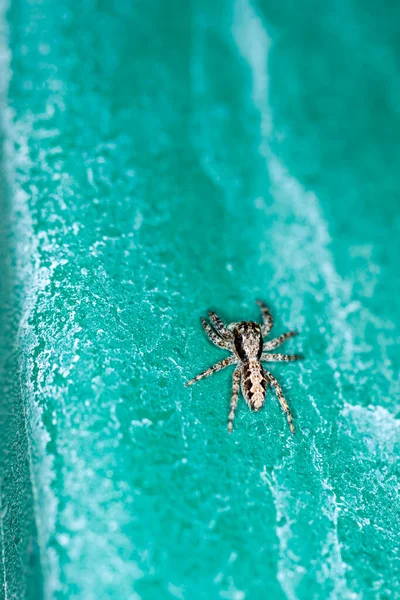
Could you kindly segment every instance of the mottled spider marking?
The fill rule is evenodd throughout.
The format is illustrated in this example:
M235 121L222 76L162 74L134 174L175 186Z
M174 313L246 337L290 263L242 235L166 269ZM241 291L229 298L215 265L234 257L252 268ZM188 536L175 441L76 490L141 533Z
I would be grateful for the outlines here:
M257 359L250 359L249 361L244 363L243 366L241 385L242 392L248 406L253 410L258 411L263 406L265 398L267 383L262 365Z
M186 385L186 387L228 366L236 364L232 380L232 393L228 423L228 431L232 433L233 423L240 386L247 405L256 412L263 406L268 385L273 387L283 410L285 411L291 432L294 434L294 427L290 410L283 393L282 389L273 374L263 368L261 362L287 362L302 359L302 355L270 354L266 351L276 348L289 338L294 336L297 332L288 332L263 344L263 339L270 331L273 325L273 321L270 311L263 302L257 301L261 309L263 321L263 325L250 321L242 321L225 325L216 313L210 311L209 315L212 325L208 323L205 319L201 319L204 330L210 341L220 347L231 352L230 356L190 380Z

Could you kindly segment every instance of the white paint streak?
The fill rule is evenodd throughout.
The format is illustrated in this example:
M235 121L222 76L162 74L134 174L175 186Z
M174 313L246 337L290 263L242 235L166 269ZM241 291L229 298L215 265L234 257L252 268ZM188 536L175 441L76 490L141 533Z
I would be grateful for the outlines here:
M249 65L252 75L252 94L254 105L260 114L260 154L264 157L271 184L271 192L277 204L288 207L298 222L304 223L305 231L301 233L307 240L307 252L312 255L318 275L323 278L325 291L328 296L332 313L332 326L337 333L330 342L330 364L332 371L338 375L338 383L340 388L340 378L337 371L338 365L335 359L339 346L343 361L350 363L354 354L354 343L351 328L344 328L346 306L350 298L350 289L340 278L335 270L333 258L327 248L330 238L326 224L322 216L318 200L315 194L304 190L302 186L288 171L271 149L269 141L273 133L273 120L269 102L268 58L271 47L271 41L260 19L247 0L237 0L236 5L233 33L239 52ZM277 531L280 547L277 577L287 598L293 600L297 598L296 588L304 572L297 557L291 555L289 548L295 511L289 490L279 483L275 472L269 477L262 473L270 488L275 503L277 519ZM317 471L323 479L321 484L326 493L324 513L331 525L328 529L324 547L326 559L321 568L319 562L316 575L319 580L330 578L334 584L331 599L359 597L346 587L346 566L341 553L341 546L338 535L338 518L340 509L332 486L323 475L323 465L316 466L322 458L315 444L311 455ZM295 253L301 256L305 248L298 235L291 236L285 231L285 240L295 239L294 248L290 244L286 264L292 264L291 255ZM282 528L279 523L284 515L286 521ZM327 429L327 422L321 422L321 429Z

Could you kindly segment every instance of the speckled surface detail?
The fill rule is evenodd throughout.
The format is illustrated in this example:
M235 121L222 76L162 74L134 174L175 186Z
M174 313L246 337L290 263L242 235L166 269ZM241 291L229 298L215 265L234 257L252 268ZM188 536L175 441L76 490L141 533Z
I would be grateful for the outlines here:
M1 551L3 598L21 600L255 599L391 599L400 597L398 469L399 317L399 147L398 10L372 1L279 3L243 0L137 1L12 0L10 11L1 13L2 185L8 242L2 245L2 320L8 335L2 343ZM306 361L270 367L282 385L294 416L296 435L292 437L275 396L268 394L264 410L253 414L240 399L232 436L225 430L232 376L228 369L186 390L184 382L221 358L221 351L205 341L198 318L213 307L227 322L258 319L257 297L267 301L275 317L274 335L297 328L302 334L285 345L285 352L303 351Z

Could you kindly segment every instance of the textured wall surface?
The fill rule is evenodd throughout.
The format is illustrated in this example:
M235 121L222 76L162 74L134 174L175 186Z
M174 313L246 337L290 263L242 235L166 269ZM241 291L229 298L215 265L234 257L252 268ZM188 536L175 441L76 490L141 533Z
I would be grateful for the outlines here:
M0 20L2 238L1 251L1 486L0 525L2 598L20 600L257 599L390 599L399 597L398 405L399 381L399 167L400 161L398 9L374 1L301 2L232 1L12 0L9 10L2 4ZM225 355L205 340L198 319L209 308L216 308L227 321L259 318L256 297L264 298L275 314L275 334L294 328L302 332L284 348L304 351L305 362L270 367L282 383L294 415L297 433L292 437L274 394L269 393L264 412L254 414L240 401L233 436L226 429L232 376L227 370L186 390L183 382Z

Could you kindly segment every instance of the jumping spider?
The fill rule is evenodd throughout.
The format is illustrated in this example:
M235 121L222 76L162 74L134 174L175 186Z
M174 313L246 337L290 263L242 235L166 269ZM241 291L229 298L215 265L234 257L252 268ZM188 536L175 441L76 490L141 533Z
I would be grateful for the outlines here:
M237 365L233 373L232 395L228 420L228 431L232 433L235 410L237 405L240 383L243 395L250 409L258 411L264 403L268 383L274 387L279 401L286 414L291 432L294 434L294 427L291 414L281 388L275 377L262 366L262 362L283 362L293 361L304 358L300 355L270 354L266 352L279 346L286 340L296 335L298 332L288 332L264 343L263 338L268 335L273 325L273 319L266 305L260 301L256 301L261 309L263 321L262 326L255 322L243 321L225 326L216 313L209 311L209 316L214 328L202 317L201 322L206 334L213 343L219 347L231 351L231 355L195 377L185 385L188 386L228 366L235 364Z

